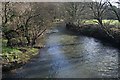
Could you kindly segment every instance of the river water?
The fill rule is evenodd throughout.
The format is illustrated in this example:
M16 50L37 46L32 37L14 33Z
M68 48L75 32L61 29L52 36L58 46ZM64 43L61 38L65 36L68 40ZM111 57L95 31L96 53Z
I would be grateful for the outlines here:
M120 53L119 49L117 49L113 47L110 46L110 44L100 42L100 41L94 38L88 37L72 34L72 33L67 31L64 27L60 27L60 26L49 30L47 34L46 35L47 37L45 41L45 45L46 47L41 49L39 52L39 55L35 58L31 59L31 61L29 62L21 68L19 69L17 69L9 73L3 74L6 76L4 77L19 78L109 78L118 77L118 54Z

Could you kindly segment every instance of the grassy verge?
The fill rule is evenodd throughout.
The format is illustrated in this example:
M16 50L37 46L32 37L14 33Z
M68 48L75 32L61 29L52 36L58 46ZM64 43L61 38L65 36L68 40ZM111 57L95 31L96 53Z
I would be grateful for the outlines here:
M38 49L29 47L13 47L15 48L7 47L6 44L7 40L3 39L2 40L2 54L1 54L3 61L2 60L3 67L3 71L8 71L19 67L24 64L29 60L32 59L30 58L38 54Z
M102 20L103 24L115 25L116 26L120 25L120 22L119 24L118 20ZM80 23L89 24L98 24L98 21L94 19L92 20L84 20Z

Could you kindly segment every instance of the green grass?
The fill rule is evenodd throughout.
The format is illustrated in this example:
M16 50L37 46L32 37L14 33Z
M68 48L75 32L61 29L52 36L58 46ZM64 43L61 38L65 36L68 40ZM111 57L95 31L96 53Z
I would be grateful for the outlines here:
M102 21L104 24L115 25L120 25L120 22L119 24L118 20L104 20ZM97 24L98 22L98 21L94 19L92 20L85 20L85 24ZM83 22L84 22L84 21L83 20Z
M13 47L15 48L8 47L6 46L7 40L3 39L2 42L2 54L1 55L3 59L3 63L7 63L17 61L18 63L21 62L25 62L29 60L30 58L38 53L38 49L29 47ZM27 51L23 53L23 52L18 49L23 49Z

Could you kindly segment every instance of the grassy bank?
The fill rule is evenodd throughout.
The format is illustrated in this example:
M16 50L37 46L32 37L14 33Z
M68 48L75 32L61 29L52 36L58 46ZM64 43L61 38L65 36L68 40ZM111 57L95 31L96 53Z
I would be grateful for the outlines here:
M3 67L2 65L2 70L4 71L8 71L19 67L26 63L27 61L31 59L31 57L32 57L38 54L38 49L29 47L13 47L15 48L8 47L6 46L7 40L3 39L1 39L2 41L2 54L1 55L3 60L2 63Z
M114 25L112 25L106 26L108 31L109 31L110 35L111 35L115 38L113 38L110 36L102 29L101 28L98 24L86 24L78 26L77 26L73 24L66 24L66 28L71 31L75 33L84 35L93 37L101 40L104 41L110 42L114 45L120 46L120 29Z
M102 20L103 24L112 25L116 26L120 25L120 22L119 24L118 20ZM98 24L98 21L94 19L90 20L84 20L80 23L85 24Z

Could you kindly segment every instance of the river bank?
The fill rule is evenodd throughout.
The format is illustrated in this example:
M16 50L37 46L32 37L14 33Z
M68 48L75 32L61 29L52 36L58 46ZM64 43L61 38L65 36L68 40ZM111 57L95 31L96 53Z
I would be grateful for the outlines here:
M21 67L30 61L30 60L39 55L39 50L45 47L45 43L46 35L49 29L47 29L36 41L36 43L33 47L29 46L23 46L19 47L21 46L15 47L8 47L7 44L7 40L3 38L4 39L0 39L2 43L2 53L1 55L3 60L2 61L2 72L7 72L12 70L17 69ZM54 24L53 26L55 26Z
M71 31L75 33L75 34L79 34L92 37L99 39L102 41L108 42L113 44L112 45L116 46L120 46L120 29L115 27L116 26L112 25L107 26L108 32L109 30L110 35L111 35L115 38L113 38L106 33L103 29L101 29L99 25L95 24L89 24L85 25L77 26L73 24L66 24L66 29Z
M18 68L19 68L29 61L31 58L38 54L38 49L36 48L25 47L13 48L5 47L7 48L3 47L2 56L3 60L2 61L2 71L5 72Z
M31 60L33 58L39 54L39 49L41 49L42 48L44 44L43 45L40 41L40 44L34 46L34 47L25 46L21 47L23 46L19 47L10 47L6 46L7 40L3 39L2 40L2 56L1 54L2 58L2 71L3 73L6 72L16 69L21 67Z

